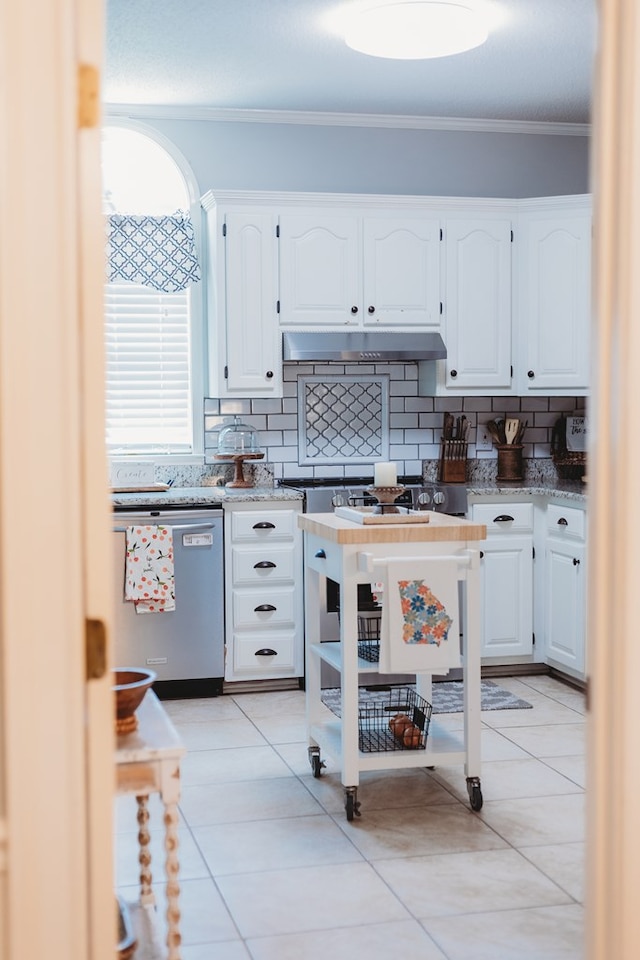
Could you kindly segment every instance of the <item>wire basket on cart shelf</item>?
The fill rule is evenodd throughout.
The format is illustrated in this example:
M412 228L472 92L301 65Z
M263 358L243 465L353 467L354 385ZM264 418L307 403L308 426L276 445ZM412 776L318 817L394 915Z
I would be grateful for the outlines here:
M362 752L374 752L425 749L433 706L409 687L398 687L383 691L373 699L368 699L360 702L358 709L359 748Z
M358 614L358 648L357 646L358 657L369 662L379 662L379 651L380 635L381 613L379 609L368 611L360 611Z

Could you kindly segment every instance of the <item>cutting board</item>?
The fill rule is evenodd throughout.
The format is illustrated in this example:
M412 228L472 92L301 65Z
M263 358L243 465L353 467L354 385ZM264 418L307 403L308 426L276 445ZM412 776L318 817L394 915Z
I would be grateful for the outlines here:
M162 492L170 489L170 485L163 483L154 483L150 484L137 486L120 486L111 488L111 492L115 494L124 493Z

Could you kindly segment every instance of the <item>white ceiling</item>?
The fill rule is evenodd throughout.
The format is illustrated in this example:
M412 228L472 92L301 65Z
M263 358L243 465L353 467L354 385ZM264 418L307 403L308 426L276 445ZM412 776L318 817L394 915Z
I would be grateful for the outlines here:
M327 18L355 2L340 0L107 0L107 43L104 94L105 103L180 108L212 108L230 111L306 111L328 113L589 124L594 53L596 44L596 0L491 0L504 19L483 47L456 56L426 61L399 61L371 58L350 50L327 23Z

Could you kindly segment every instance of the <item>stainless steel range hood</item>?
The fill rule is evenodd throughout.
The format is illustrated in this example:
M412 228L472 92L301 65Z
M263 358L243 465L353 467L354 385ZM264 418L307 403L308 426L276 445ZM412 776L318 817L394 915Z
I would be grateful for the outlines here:
M438 332L364 332L350 331L312 332L283 332L283 361L329 361L369 362L374 361L411 361L445 359L447 355L445 344Z

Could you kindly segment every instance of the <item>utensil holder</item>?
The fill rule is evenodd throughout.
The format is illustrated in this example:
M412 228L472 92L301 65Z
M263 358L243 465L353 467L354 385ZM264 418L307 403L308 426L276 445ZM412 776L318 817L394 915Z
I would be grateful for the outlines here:
M498 457L498 466L497 481L512 480L516 481L523 479L523 444L501 444L497 445Z
M463 440L457 440L441 439L440 444L439 480L444 482L463 483L466 481L468 443Z

